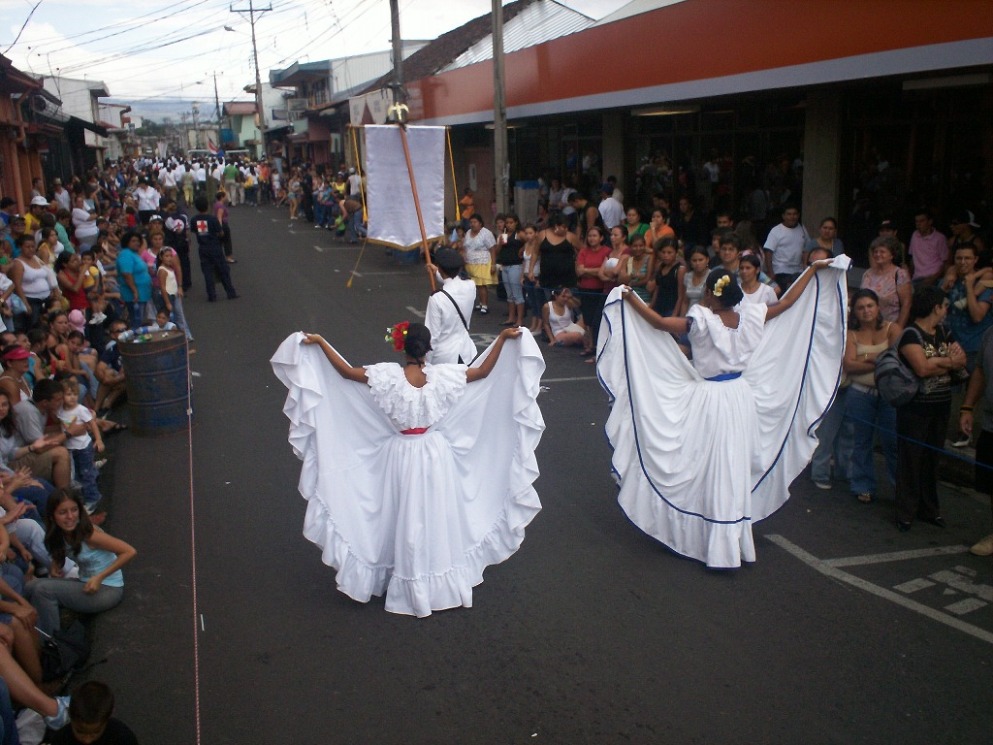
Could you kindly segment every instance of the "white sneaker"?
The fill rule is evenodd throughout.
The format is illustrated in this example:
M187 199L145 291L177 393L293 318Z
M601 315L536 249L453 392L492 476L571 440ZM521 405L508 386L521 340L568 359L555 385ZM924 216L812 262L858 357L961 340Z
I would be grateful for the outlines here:
M48 728L54 730L58 730L65 726L69 721L69 706L70 696L55 697L58 707L55 715L44 717L44 721Z
M813 481L814 485L818 488L824 490L830 490L832 487L831 483L827 482L819 481Z
M979 556L993 556L993 534L990 534L978 542L970 548L970 553Z

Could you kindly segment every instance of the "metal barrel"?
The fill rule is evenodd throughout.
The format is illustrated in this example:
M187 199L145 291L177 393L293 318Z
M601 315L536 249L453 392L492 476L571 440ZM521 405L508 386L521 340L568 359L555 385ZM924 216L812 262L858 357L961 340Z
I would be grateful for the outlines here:
M187 343L184 333L179 331L149 333L147 340L119 342L126 380L131 432L140 435L163 435L185 430L189 427L190 394Z

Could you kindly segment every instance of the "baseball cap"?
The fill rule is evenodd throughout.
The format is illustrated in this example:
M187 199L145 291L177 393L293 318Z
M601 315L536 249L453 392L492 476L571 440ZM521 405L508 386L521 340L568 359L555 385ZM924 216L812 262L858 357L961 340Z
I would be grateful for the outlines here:
M968 210L964 210L959 213L951 220L951 224L965 224L975 228L979 228L981 227L976 221L974 213Z

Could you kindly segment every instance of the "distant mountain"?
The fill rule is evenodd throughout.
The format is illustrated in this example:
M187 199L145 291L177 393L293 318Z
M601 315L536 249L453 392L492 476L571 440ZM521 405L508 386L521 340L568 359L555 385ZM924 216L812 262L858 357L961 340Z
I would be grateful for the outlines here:
M130 105L135 115L160 123L167 117L177 123L181 121L183 113L192 116L192 104L196 101L199 105L199 119L204 122L215 122L215 105L213 100L208 101L191 99L163 99L140 101L133 103L126 99L116 98L102 99L109 103Z

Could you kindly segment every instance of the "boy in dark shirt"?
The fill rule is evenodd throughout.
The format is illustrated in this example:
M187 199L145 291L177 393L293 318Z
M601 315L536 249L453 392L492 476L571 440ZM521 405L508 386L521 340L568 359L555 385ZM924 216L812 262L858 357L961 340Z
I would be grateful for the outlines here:
M216 286L215 275L220 279L229 299L236 299L238 295L230 279L230 270L223 251L223 229L217 218L206 213L208 205L206 197L196 197L195 204L198 213L191 220L192 232L196 235L201 266L203 272L208 301L212 302L216 301Z
M88 681L79 686L72 695L69 705L70 723L57 732L47 741L52 745L138 745L137 738L127 725L112 717L114 706L114 695L106 684L96 681Z

